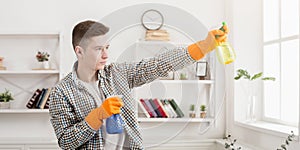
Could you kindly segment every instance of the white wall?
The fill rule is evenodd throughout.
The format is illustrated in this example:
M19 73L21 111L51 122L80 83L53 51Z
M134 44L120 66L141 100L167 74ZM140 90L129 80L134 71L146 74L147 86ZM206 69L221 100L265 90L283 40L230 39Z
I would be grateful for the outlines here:
M233 47L235 48L237 55L237 59L234 65L228 68L227 81L227 89L230 89L227 96L228 104L226 108L228 116L226 121L228 126L227 132L232 134L237 139L265 149L277 149L287 136L283 136L273 135L267 133L263 133L249 129L239 126L234 123L234 101L245 101L241 99L236 98L242 96L238 94L242 92L235 85L233 78L236 70L240 68L247 68L251 72L257 72L262 70L262 57L261 53L262 49L262 15L262 0L255 0L248 2L237 0L227 0L231 5L226 8L226 13L231 22L231 36ZM297 142L293 142L289 149L292 150L300 149L300 144ZM238 107L241 105L235 105Z
M70 39L71 31L74 25L79 22L87 19L100 20L107 15L121 8L137 4L145 3L149 2L166 4L181 8L198 18L209 28L220 23L224 18L224 5L222 0L200 1L195 0L187 2L183 0L166 0L162 2L155 0L146 0L142 2L138 0L116 0L112 1L94 0L87 1L81 0L66 0L62 1L56 0L47 1L33 0L1 0L0 12L1 24L1 30L38 30L60 30L64 31L65 37L65 48L64 55L66 59L63 69L65 71L69 71L75 58L71 47L71 43ZM175 13L173 17L177 17ZM186 25L189 25L188 21Z
M166 0L162 1L154 0L146 0L142 2L138 0L116 0L112 1L96 0L91 0L87 1L81 0L51 0L47 1L35 0L0 0L0 16L1 22L0 27L0 31L48 31L59 30L63 31L64 37L64 44L62 55L63 59L62 64L62 72L67 73L71 70L75 57L71 45L71 32L74 25L80 21L88 19L99 20L118 9L129 6L149 2L160 3L170 5L185 10L200 20L208 29L219 24L225 19L225 6L223 0L214 0L206 1L192 0L188 1L184 0ZM186 137L203 139L206 138L219 138L223 136L225 129L224 121L225 117L223 107L221 107L216 126L211 127L208 131L203 134L198 133L200 124L192 124L187 126L176 138L184 138ZM13 130L12 128L6 129L0 127L0 133L7 133L5 134L0 134L1 137L12 137L16 136L23 137L29 136L34 137L49 137L54 138L53 132L49 133L49 131L52 131L51 125L48 125L43 128L39 128L35 129L36 134L28 134L25 130L29 128L24 119L23 118L20 122L20 128L18 133L8 134L11 132L1 132L1 130ZM164 132L158 131L157 133L153 133L153 136L158 136ZM3 118L8 118L7 114L0 115L0 120ZM186 22L186 26L190 26L190 22ZM145 135L150 139L152 135ZM9 127L9 122L4 125ZM26 128L21 128L23 123ZM173 126L181 126L179 123ZM121 21L127 18L120 18ZM177 17L175 13L173 17ZM15 113L12 117L16 117ZM44 115L38 115L41 116L48 117ZM219 103L223 101L220 99Z

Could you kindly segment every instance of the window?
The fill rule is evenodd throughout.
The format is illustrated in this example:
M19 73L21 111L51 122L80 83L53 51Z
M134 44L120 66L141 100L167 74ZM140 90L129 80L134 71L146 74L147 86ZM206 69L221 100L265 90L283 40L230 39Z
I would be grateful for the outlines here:
M264 82L264 101L263 120L269 121L283 124L297 126L299 117L299 0L264 0L263 5L263 11L264 15L263 22L264 37L263 46L263 58L264 76L272 76L276 78L276 82Z

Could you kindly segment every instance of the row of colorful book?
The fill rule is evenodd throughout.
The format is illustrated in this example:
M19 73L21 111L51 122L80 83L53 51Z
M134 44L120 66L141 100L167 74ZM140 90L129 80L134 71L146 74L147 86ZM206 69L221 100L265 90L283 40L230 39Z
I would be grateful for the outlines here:
M141 110L144 116L145 116L148 118L180 118L184 117L184 114L180 108L177 104L174 99L159 99L155 98L153 99L140 99L139 102L139 107Z
M27 108L32 109L48 109L49 107L49 97L51 90L51 88L43 88L41 89L37 89L29 100L26 105Z

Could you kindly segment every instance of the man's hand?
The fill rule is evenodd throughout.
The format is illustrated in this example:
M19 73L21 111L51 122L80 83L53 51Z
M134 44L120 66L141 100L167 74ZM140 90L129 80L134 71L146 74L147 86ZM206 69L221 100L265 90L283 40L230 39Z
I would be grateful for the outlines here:
M116 96L114 97L110 97L105 100L100 107L94 109L86 116L85 120L93 129L97 130L101 127L102 123L102 120L107 118L114 114L116 114L120 113L120 109L123 105L122 99Z
M226 24L225 26L224 24L223 29L225 31L223 31L219 29L210 31L207 36L205 40L197 42L189 46L188 47L188 51L193 59L196 60L198 60L205 56L205 55L211 51L222 42L226 42L227 38L227 35L229 31Z

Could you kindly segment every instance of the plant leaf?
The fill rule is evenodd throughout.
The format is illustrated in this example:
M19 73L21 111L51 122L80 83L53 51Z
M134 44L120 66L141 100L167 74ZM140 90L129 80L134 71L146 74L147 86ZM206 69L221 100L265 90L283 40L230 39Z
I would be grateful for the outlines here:
M264 80L270 80L274 81L277 80L273 77L265 77L261 79Z
M236 80L238 80L243 76L239 75L233 78Z
M250 79L250 75L249 74L246 70L240 69L237 70L238 73L237 76L233 79L237 80L241 78L242 77L244 77L246 79Z
M284 150L288 150L287 149L285 145L281 145L281 146Z
M263 73L261 72L256 74L249 80L254 80L262 76Z
M242 76L244 76L245 79L250 79L250 76L247 70L244 70L240 69L240 72Z
M230 145L226 143L225 142L225 147L226 149L230 147Z

